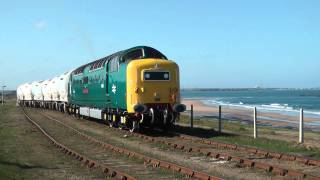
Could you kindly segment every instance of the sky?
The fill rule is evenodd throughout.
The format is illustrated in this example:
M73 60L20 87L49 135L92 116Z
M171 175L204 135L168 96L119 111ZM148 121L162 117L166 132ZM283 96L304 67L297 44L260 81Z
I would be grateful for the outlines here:
M320 87L320 1L314 0L267 0L263 1L215 0L168 0L156 1L138 0L134 1L82 0L44 0L34 1L0 0L0 85L6 84L8 89L15 89L20 84L37 80L49 79L55 76L94 60L134 46L145 45L156 48L180 66L181 88L243 88L259 86L265 87L304 88Z

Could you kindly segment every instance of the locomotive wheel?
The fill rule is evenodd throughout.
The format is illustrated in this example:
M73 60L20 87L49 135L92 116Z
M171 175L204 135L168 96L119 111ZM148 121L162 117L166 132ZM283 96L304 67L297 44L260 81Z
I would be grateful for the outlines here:
M163 123L164 125L168 123L168 118L170 115L169 116L168 110L164 110L163 113Z
M150 108L149 112L150 111L149 115L150 113L151 121L150 120L151 124L154 124L155 116L155 112L153 108Z
M112 124L112 115L110 114L105 115L107 116L106 122L108 123L106 124L110 126L108 127L113 127Z
M174 122L175 117L173 113L169 113L168 110L164 110L163 113L163 121L164 123L162 124L169 124Z
M164 123L162 125L162 130L165 131L166 131L173 127L175 119L176 119L176 115L172 112L170 113L166 110L164 111L163 112L163 121Z
M118 115L112 114L110 115L111 121L109 121L109 126L112 127L117 127L115 128L119 127L120 123L120 116Z
M138 121L132 121L132 126L129 131L131 132L135 132L139 131L140 127L140 122Z

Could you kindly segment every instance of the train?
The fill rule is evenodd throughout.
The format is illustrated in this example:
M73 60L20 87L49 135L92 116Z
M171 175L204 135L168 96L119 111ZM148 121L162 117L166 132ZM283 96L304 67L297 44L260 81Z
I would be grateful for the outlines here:
M172 127L175 122L179 117L180 113L186 110L186 106L180 102L180 81L179 66L159 51L151 47L145 46L138 46L117 52L84 65L47 80L30 82L18 86L17 91L17 104L21 106L40 108L53 109L74 115L78 117L84 117L100 119L113 127L127 128L131 131L138 131L146 127L166 129Z

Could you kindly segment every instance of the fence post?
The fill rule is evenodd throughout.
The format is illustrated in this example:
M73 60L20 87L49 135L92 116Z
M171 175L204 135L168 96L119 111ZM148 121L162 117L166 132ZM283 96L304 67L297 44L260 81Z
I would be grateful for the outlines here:
M255 140L258 136L257 131L257 110L255 106L254 108L254 114L253 112L254 120L254 138Z
M191 110L190 123L191 128L193 128L193 104L191 104Z
M303 143L304 141L304 112L302 107L300 110L300 115L299 130L299 143Z
M221 125L221 105L219 105L219 120L218 124L219 122L218 127L218 132L221 133L221 128L222 130Z

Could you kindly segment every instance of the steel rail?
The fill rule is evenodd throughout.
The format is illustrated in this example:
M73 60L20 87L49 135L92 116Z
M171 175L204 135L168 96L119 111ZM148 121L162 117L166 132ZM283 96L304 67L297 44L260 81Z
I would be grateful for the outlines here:
M221 180L222 178L210 175L206 173L193 170L193 169L186 167L173 163L146 156L146 155L129 150L125 148L121 148L111 144L100 141L66 124L52 117L42 113L39 113L49 119L54 121L62 125L63 126L72 130L77 134L84 138L84 139L97 144L107 150L111 150L118 153L139 159L143 160L145 164L149 164L153 166L154 167L159 167L167 169L170 169L176 172L178 172L192 178L204 180Z
M140 138L146 141L155 143L159 143L164 144L176 149L183 151L187 153L199 153L209 157L231 161L236 162L244 166L249 167L265 170L267 172L272 172L277 175L284 176L288 176L293 178L300 179L306 178L309 179L320 180L320 177L294 170L287 169L276 165L272 165L267 163L257 162L249 159L231 155L226 153L217 153L206 149L189 146L184 145L176 143L172 143L158 138L153 137L139 133L132 132L129 135ZM215 147L222 148L239 151L243 151L265 157L275 158L281 160L294 161L307 165L311 165L318 166L317 162L320 162L320 161L311 159L304 159L304 157L294 156L290 155L282 154L273 153L262 150L255 148L251 148L243 146L239 146L234 144L230 144L217 142L210 140L199 138L194 137L171 132L172 133L178 135L179 138L186 140L195 140L199 143L210 145ZM121 133L128 132L121 129L106 127ZM54 118L43 114L43 115L52 120L59 121Z
M74 158L84 164L89 168L100 168L104 174L105 174L109 177L111 177L122 180L135 180L137 179L127 174L109 167L101 164L93 160L92 160L85 156L60 143L47 133L39 124L32 120L33 119L29 116L28 116L24 109L22 109L23 112L28 121L34 125L53 145L64 153Z
M227 143L223 143L215 141L202 138L193 137L188 135L182 135L178 133L179 136L183 139L196 141L200 143L210 145L217 148L226 149L237 151L242 151L264 156L270 158L282 160L287 161L293 161L304 164L305 165L312 166L316 166L320 167L320 160L318 160L306 157L295 155L289 155L289 154L273 152L264 150L257 148L249 147L233 144Z
M231 155L226 153L217 153L206 149L183 145L181 144L168 142L168 141L153 137L139 133L132 132L129 135L140 138L146 141L155 143L159 143L167 145L175 149L183 151L187 153L193 152L202 154L209 157L231 161L237 162L243 166L255 168L264 170L267 172L272 172L280 176L288 176L294 178L301 179L305 178L315 180L320 180L320 176L316 176L298 171L294 170L287 169L276 165L272 165L267 163L257 162L249 159ZM261 156L268 157L268 152L261 150L256 150L253 148L247 148L245 152L254 153ZM204 144L207 144L212 141L199 138L196 138L184 135L178 134L182 139L195 138L192 140L198 140L196 141ZM237 145L214 142L219 147L223 147L233 149L237 149ZM290 157L294 157L293 156L282 154L280 160L290 160ZM119 129L107 127L111 129L122 133L126 131ZM317 160L309 161L307 162L312 163L317 162ZM240 150L241 146L239 146L238 150ZM299 163L301 161L295 160ZM312 164L307 164L310 165Z

